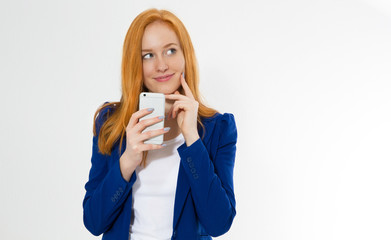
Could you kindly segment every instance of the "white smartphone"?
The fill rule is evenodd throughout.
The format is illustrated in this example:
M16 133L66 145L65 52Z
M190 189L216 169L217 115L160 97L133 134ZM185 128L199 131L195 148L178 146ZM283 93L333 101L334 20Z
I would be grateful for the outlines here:
M139 119L140 121L145 119L163 116L164 118L165 109L165 97L163 93L158 93L142 92L139 97L139 110L147 108L153 108L154 110L149 114ZM163 142L163 134L156 136L144 141L145 144L162 144ZM143 132L153 130L164 128L164 119L163 117L163 120L144 129Z

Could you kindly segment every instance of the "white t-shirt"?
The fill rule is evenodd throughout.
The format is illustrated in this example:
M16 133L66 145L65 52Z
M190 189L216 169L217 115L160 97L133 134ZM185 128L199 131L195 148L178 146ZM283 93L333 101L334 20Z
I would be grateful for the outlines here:
M162 240L171 239L173 226L174 205L178 174L180 162L180 157L176 149L185 142L182 133L175 138L164 142L167 145L161 149L149 151L146 160L146 167L138 166L136 170L137 179L132 188L132 217L129 231L131 240Z

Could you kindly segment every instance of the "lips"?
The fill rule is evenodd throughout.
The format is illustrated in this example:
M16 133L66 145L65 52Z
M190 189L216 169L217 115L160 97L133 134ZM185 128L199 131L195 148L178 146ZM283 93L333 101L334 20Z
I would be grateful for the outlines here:
M170 80L175 73L171 74L169 74L161 76L154 78L156 81L160 82L164 82Z

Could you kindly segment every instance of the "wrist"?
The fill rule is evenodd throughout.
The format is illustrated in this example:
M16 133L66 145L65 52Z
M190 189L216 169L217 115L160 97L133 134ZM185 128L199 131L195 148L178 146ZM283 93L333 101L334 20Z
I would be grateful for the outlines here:
M137 164L130 160L128 155L124 153L125 154L122 154L119 160L121 174L124 179L129 182L130 179L137 166Z
M183 135L185 139L186 145L189 146L193 144L195 142L200 138L198 132L194 132L187 134L183 134Z

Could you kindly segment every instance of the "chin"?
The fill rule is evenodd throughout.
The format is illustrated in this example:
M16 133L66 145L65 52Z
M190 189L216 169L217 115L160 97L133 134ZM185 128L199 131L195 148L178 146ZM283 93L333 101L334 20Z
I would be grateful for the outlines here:
M162 87L161 88L149 89L149 92L159 93L168 94L174 94L176 90L180 91L181 87L177 88L167 87L168 88Z

